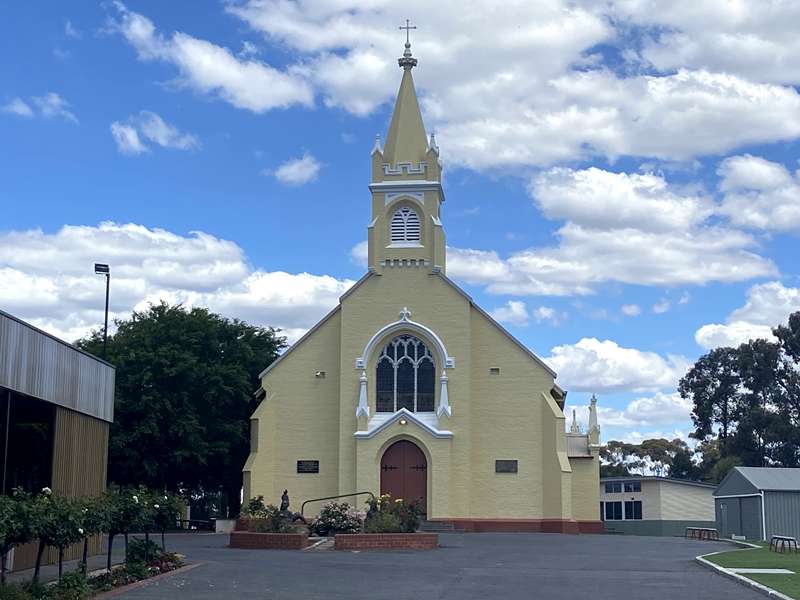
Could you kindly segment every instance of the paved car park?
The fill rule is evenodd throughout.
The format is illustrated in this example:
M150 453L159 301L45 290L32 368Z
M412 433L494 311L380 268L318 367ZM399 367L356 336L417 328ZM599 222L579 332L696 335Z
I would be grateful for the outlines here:
M243 597L281 600L296 599L486 599L502 600L539 598L553 600L588 597L594 600L636 598L682 600L731 600L760 598L760 594L693 563L693 556L731 547L721 542L704 542L672 538L600 535L516 534L441 534L441 548L431 552L375 552L234 550L226 548L227 535L170 535L171 548L186 553L191 562L203 562L197 568L152 582L124 594L125 599L209 599Z

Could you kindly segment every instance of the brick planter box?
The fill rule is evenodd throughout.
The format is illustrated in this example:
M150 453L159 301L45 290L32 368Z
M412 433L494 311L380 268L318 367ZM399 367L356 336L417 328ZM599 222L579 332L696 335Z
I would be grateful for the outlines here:
M365 534L336 534L334 548L338 550L359 550L392 549L432 550L438 548L438 533L399 533Z
M291 533L287 534L271 533L261 533L245 531L235 531L230 533L230 538L229 547L241 549L269 549L302 550L308 546L308 537L307 533Z

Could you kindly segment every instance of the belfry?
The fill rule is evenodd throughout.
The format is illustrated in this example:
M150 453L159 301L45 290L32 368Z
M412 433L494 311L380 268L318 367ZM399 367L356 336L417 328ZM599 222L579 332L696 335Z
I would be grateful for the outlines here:
M341 297L338 305L261 374L261 402L251 418L251 453L244 467L245 497L277 498L287 488L296 501L368 491L421 502L427 519L472 531L602 531L599 515L599 431L593 402L587 432L574 425L568 433L563 411L566 393L556 384L554 371L493 319L446 275L446 250L442 211L445 199L439 150L434 136L426 133L411 72L417 64L408 37L399 63L403 74L385 142L378 137L371 152L371 213L368 224L368 272Z

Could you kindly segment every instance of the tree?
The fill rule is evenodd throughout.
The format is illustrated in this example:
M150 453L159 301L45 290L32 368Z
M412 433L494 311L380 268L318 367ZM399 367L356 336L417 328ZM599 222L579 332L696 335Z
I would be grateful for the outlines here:
M776 341L760 339L748 341L736 348L718 348L701 357L680 382L679 390L683 398L693 401L694 437L704 443L716 443L702 452L704 458L700 465L704 473L716 480L735 465L800 467L800 312L790 315L787 326L782 325L773 330Z
M5 495L0 495L0 585L6 585L6 565L8 553L15 547L31 541L34 534L31 511L31 497L20 489L16 489L11 496Z
M639 444L634 444L618 441L609 441L601 450L601 477L618 476L628 476L635 473L643 475L651 473L657 476L667 476L679 478L694 479L700 476L700 471L694 463L694 453L683 440L678 438L671 440L660 438L646 439Z
M44 548L50 546L58 549L58 576L60 581L63 570L63 557L65 548L82 540L83 536L82 521L82 508L75 499L51 493L47 487L43 492L33 499L32 523L35 531L35 536L39 541L36 563L33 580L37 584Z
M109 508L106 495L98 497L86 498L81 500L81 527L83 535L83 547L81 568L85 576L87 571L88 551L88 542L90 537L107 532L109 527Z
M682 398L690 400L694 403L692 417L695 427L694 438L703 439L711 434L715 426L719 426L719 437L723 442L727 439L739 413L739 389L740 383L738 354L734 348L717 348L700 358L685 376L681 380L678 388Z
M161 302L133 315L130 319L116 321L117 332L108 339L108 360L117 367L115 415L109 445L109 480L123 486L147 485L151 488L193 494L223 490L233 511L238 509L242 479L241 469L249 453L249 418L256 406L253 393L259 384L258 374L276 358L287 343L275 329L256 327L237 320L229 320L201 308L190 309ZM77 344L84 349L99 355L102 347L102 333L96 332Z

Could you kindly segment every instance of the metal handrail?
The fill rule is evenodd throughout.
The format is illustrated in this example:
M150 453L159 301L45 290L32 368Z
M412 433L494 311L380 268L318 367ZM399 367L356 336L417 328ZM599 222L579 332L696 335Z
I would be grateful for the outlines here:
M308 503L347 497L362 495L369 495L373 501L377 500L372 492L364 491L366 492L359 492L348 494L344 494L326 497L311 499L305 501L301 504L301 508L300 515L304 517L304 508Z

